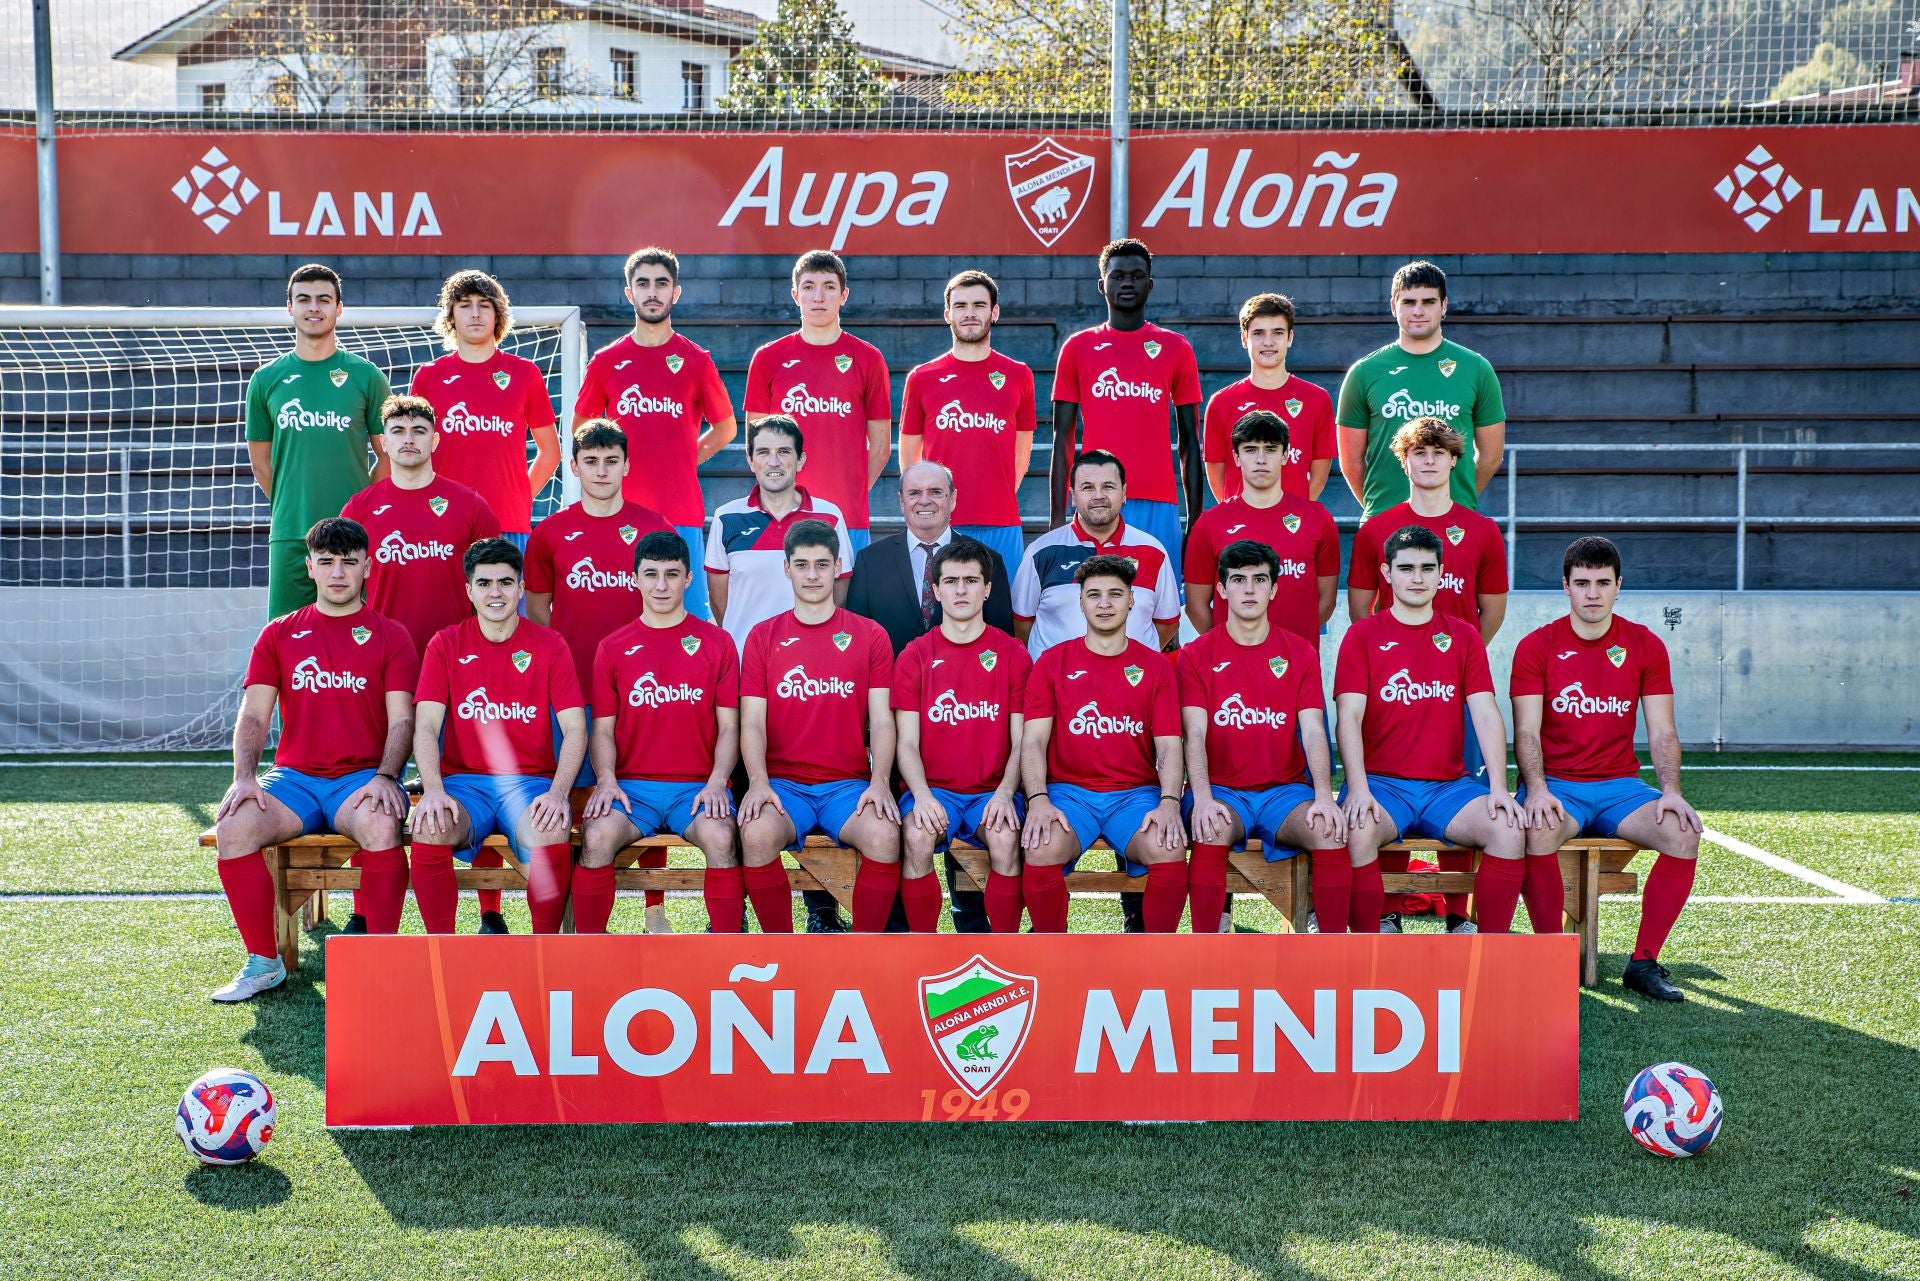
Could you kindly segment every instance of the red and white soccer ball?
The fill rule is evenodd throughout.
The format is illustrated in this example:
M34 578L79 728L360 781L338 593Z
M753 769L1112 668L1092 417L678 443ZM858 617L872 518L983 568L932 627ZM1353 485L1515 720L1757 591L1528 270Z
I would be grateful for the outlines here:
M1723 1119L1722 1101L1709 1078L1690 1066L1674 1061L1652 1065L1639 1073L1624 1094L1624 1120L1631 1136L1644 1148L1659 1155L1676 1158L1697 1156L1713 1142Z
M265 1084L254 1075L241 1069L217 1068L200 1077L187 1089L177 1112L176 1133L190 1155L206 1165L235 1165L254 1159L272 1138L277 1105Z

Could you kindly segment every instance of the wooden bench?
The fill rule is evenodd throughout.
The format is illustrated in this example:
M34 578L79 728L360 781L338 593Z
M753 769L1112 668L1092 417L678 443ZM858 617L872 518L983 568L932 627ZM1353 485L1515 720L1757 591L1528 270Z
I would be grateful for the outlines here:
M326 915L328 891L357 889L360 871L345 864L357 847L347 838L333 834L314 834L263 849L262 854L276 885L276 937L286 967L298 969L301 931L314 929ZM1627 841L1581 837L1560 851L1566 929L1581 938L1583 984L1598 982L1598 928L1600 895L1636 892L1639 878L1625 868L1639 850ZM1303 932L1311 908L1310 861L1303 856L1269 863L1254 841L1245 850L1229 852L1228 894L1259 894L1278 910L1286 931ZM795 890L825 890L849 911L858 859L856 853L818 836L810 837L787 870ZM617 889L699 891L705 883L703 867L640 868L634 865L643 853L661 847L688 847L683 837L664 833L629 845L615 857ZM461 889L524 890L526 870L501 836L485 842L503 856L503 868L476 868L456 863L455 880ZM1472 871L1389 873L1382 878L1388 893L1470 893L1474 885ZM1142 882L1119 871L1080 870L1067 877L1069 892L1111 893L1142 888ZM952 852L964 871L960 887L984 887L989 861L986 851L956 844ZM1428 839L1389 844L1385 850L1422 854L1453 848ZM202 847L214 844L210 831L199 838ZM1102 842L1093 852L1110 852Z

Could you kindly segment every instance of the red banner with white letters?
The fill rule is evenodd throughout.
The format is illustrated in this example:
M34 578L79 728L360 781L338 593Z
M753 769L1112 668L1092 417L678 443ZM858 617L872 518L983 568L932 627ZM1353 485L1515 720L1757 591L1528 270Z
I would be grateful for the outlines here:
M1578 1100L1578 942L1572 935L1544 936L701 936L337 937L327 943L327 1124L366 1126L515 1123L1080 1120L1575 1120Z
M439 135L211 133L88 133L59 140L62 249L81 254L622 254L643 243L662 242L683 253L793 253L824 245L856 254L1090 254L1107 238L1109 146L1105 136L1012 133ZM1131 142L1130 227L1167 254L1757 252L1920 248L1920 126L1903 124L1509 131L1140 133ZM33 137L0 132L0 183L16 194L34 188ZM0 201L0 252L33 252L38 246L34 200Z

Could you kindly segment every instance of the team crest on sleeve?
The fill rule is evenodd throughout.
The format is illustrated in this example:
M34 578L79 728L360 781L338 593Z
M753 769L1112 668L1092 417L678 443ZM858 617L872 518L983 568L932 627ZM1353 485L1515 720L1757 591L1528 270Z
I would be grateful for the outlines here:
M348 372L344 369L336 368L329 371L328 377L332 385L336 388L342 387L349 377Z
M1268 664L1275 678L1283 677L1289 668L1289 660L1283 657L1276 656L1269 659Z
M695 655L701 647L701 638L689 635L681 638L682 647L686 654L690 656Z
M434 516L442 516L448 508L449 504L447 499L443 497L434 497L429 500L428 505Z
M834 634L831 639L836 648L843 652L847 650L851 640L850 633L842 631Z
M529 650L517 650L511 656L511 662L518 671L524 674L530 667L532 656Z
M1607 657L1614 667L1621 668L1628 653L1623 646L1615 646L1609 648L1606 652Z
M1465 531L1463 527L1455 525L1445 528L1445 534L1449 542L1454 545L1460 544L1464 537Z
M844 354L839 354L834 359L834 363L837 370L841 373L845 373L851 368L853 361L851 356Z
M992 672L997 664L997 653L992 650L985 650L978 656L980 664L985 671Z
M1434 645L1440 652L1445 653L1450 649L1452 642L1450 634L1442 632L1433 635L1432 640Z
M363 626L358 626L352 629L351 635L356 644L364 645L373 635L371 629Z
M635 541L638 532L636 527L630 524L621 526L618 531L619 535L624 542L630 545Z
M1129 665L1124 669L1123 673L1130 686L1138 686L1144 674L1143 669L1136 665Z
M988 379L990 383L996 391L1004 387L1006 380L1006 376L1003 372L995 370L988 374Z
M1457 367L1457 363L1453 359L1445 358L1437 362L1437 368L1443 377L1450 377Z
M684 363L684 359L681 355L674 354L666 357L664 362L667 368L669 373L678 374Z
M1162 349L1162 345L1157 341L1149 340L1142 345L1149 358L1157 358Z
M1283 525L1289 534L1297 533L1302 523L1298 515L1289 513L1282 518Z
M1035 978L1003 971L977 955L954 971L918 979L918 991L927 1034L935 1055L954 1080L974 1098L982 1097L1015 1062L1030 1029L1036 1002L1037 984Z
M511 382L511 374L504 370L497 370L492 375L492 380L499 389L505 391Z
M1297 417L1303 407L1303 402L1297 398L1289 398L1283 403L1286 411L1290 417Z

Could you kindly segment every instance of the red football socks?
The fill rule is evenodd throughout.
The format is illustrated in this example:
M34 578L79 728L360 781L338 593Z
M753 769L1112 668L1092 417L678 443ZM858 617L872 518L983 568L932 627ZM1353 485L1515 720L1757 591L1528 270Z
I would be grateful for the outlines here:
M650 869L665 869L668 865L668 849L664 847L646 849L636 860L635 866ZM665 906L665 891L655 889L644 891L644 905L648 908Z
M392 934L397 932L402 914L408 881L407 863L401 848L394 847L381 850L358 850L352 860L360 872L360 885L355 894L355 909L363 913L370 934Z
M574 869L571 884L571 895L574 906L574 926L578 934L606 934L615 901L615 869L609 865L604 867L579 867Z
M1188 890L1190 905L1191 930L1195 933L1218 933L1226 901L1226 879L1228 864L1228 846L1195 842L1191 847L1191 862L1188 869Z
M553 934L558 933L567 905L573 872L572 848L568 843L534 847L530 852L527 871L528 885L528 903L534 934Z
M1531 854L1526 856L1523 895L1532 930L1536 934L1561 933L1564 919L1565 893L1558 853L1548 854Z
M1648 874L1642 892L1642 916L1635 947L1632 960L1657 960L1658 955L1690 894L1695 878L1697 860L1660 854Z
M449 934L454 933L458 893L452 861L452 847L415 840L410 843L411 882L416 905L426 932L433 934Z
M1475 880L1474 895L1478 902L1478 928L1481 933L1509 933L1525 877L1524 859L1488 857L1482 858Z
M1444 872L1471 872L1473 868L1473 851L1469 850L1439 852L1436 857L1437 867ZM1444 894L1444 911L1451 916L1467 917L1470 910L1470 894L1454 894Z
M1408 871L1409 856L1406 852L1394 851L1382 851L1377 858L1376 863L1382 875L1389 874L1402 874ZM1401 893L1387 894L1383 892L1382 913L1404 911L1406 896Z
M704 879L704 897L711 933L740 933L746 898L746 889L742 869L738 867L708 867Z
M1067 933L1069 895L1064 882L1064 869L1060 865L1044 866L1029 864L1022 870L1022 885L1024 901L1033 931L1041 933Z
M1378 934L1386 900L1383 884L1381 858L1367 864L1351 868L1350 879L1349 928L1353 934ZM1322 928L1326 928L1323 917Z
M772 862L759 866L746 866L742 872L745 890L752 903L756 918L763 933L793 933L792 906L793 893L783 862L777 858Z
M1020 930L1024 906L1021 876L1004 874L990 870L984 890L984 903L991 931L995 933L1018 934Z
M270 957L277 956L274 925L274 885L261 852L255 851L237 858L217 860L217 869L237 928L249 953Z
M939 913L944 900L937 875L930 872L922 876L901 879L900 894L910 930L916 933L938 933Z
M1142 917L1145 933L1169 933L1178 931L1180 919L1185 909L1188 891L1188 870L1185 860L1168 861L1147 866L1147 886L1143 898ZM1217 913L1213 919L1216 933L1218 917Z
M506 866L504 856L496 849L484 847L475 853L471 866L475 868L502 868ZM501 912L502 891L495 889L481 889L476 892L480 912Z
M1311 850L1311 893L1316 922L1321 933L1344 933L1348 931L1349 906L1353 888L1353 871L1346 849Z
M886 863L864 857L859 859L852 899L852 932L884 932L895 898L900 893L901 871L899 862Z

